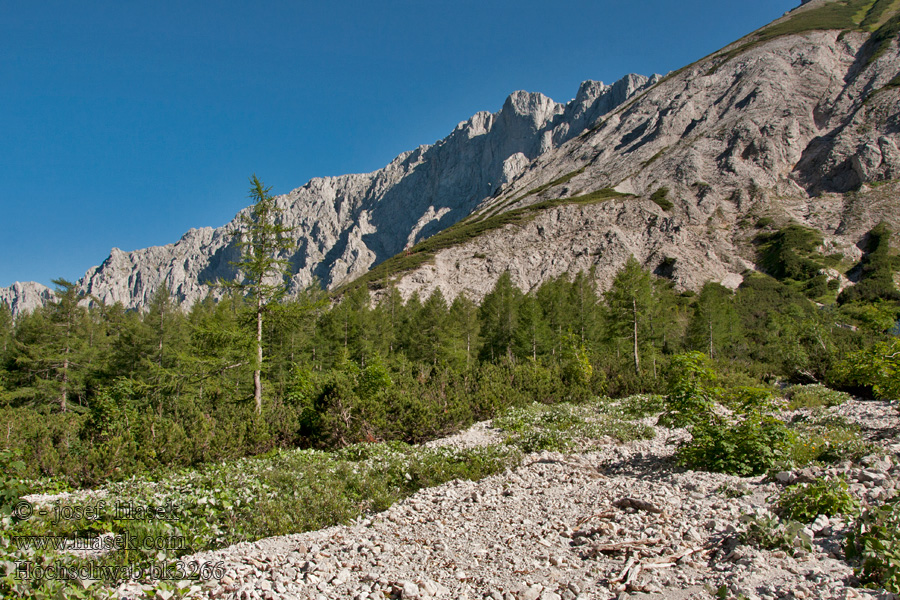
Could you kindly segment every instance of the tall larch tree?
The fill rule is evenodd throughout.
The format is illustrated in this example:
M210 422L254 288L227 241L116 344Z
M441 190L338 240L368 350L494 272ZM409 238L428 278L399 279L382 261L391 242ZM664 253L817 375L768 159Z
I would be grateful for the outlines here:
M289 275L289 260L282 256L295 247L295 241L288 235L293 231L280 222L281 209L277 205L275 199L270 193L272 187L265 187L255 174L250 179L249 197L255 202L248 212L240 214L238 226L232 233L241 251L241 259L232 264L238 269L238 277L226 285L242 292L249 298L255 310L256 336L254 366L254 399L257 413L262 413L262 385L261 374L263 362L263 323L267 305L283 297L286 292L286 279Z
M649 335L649 324L651 312L654 306L653 297L653 289L650 273L643 269L632 255L617 274L610 289L606 294L606 302L608 313L608 324L613 336L619 338L631 338L634 366L636 374L640 375L640 346Z

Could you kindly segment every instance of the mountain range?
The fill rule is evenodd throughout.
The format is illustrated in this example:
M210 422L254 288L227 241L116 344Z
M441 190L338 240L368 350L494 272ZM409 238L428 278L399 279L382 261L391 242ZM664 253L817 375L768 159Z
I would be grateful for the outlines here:
M736 288L746 271L757 269L754 238L765 224L797 223L821 231L824 251L852 264L862 256L866 232L881 220L898 229L897 195L900 190L900 56L897 44L900 16L893 0L810 0L771 24L666 77L631 75L611 85L585 80L574 99L562 105L539 93L514 92L497 113L478 112L440 141L403 153L377 172L314 179L277 199L284 223L296 233L297 246L290 258L293 292L316 282L333 291L365 284L376 293L391 283L406 297L439 289L449 299L461 293L480 300L505 270L524 291L560 274L591 270L603 288L630 256L682 289L696 289L710 279ZM224 227L191 229L175 243L126 252L117 249L77 281L78 290L104 303L139 309L162 287L187 307L209 293L212 280L233 278L239 250L230 234L239 216ZM19 314L52 299L50 290L31 281L0 289L0 299ZM853 284L839 270L826 273L843 287Z

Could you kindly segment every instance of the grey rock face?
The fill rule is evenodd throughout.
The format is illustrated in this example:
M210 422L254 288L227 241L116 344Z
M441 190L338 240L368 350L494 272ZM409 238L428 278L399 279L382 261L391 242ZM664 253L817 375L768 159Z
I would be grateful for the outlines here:
M405 296L441 289L447 299L463 292L479 300L506 269L524 290L564 273L592 269L603 286L631 255L681 288L696 288L711 278L734 288L754 262L755 221L768 216L778 225L793 221L822 231L825 251L858 260L865 233L881 220L900 230L896 199L900 191L900 88L887 86L900 72L900 55L895 41L874 61L862 32L815 31L773 39L732 55L736 44L662 79L629 76L611 86L585 81L574 99L563 106L538 93L514 92L497 113L479 112L439 142L403 154L374 173L316 179L278 199L287 225L295 229L299 248L291 258L295 290L317 280L332 289L368 271L371 267L468 216L475 219L553 199L577 198L608 187L631 196L599 203L546 208L531 223L497 229L437 255L415 271L395 274L394 282ZM141 308L156 289L167 287L187 306L208 293L207 282L236 275L229 264L238 254L227 233L236 221L221 228L192 230L175 244L125 253L114 251L104 263L88 272L78 285L105 302L121 301L129 308ZM665 188L672 208L664 209L649 200ZM814 0L797 11L811 10L825 0ZM841 288L851 283L836 273Z
M506 227L437 254L431 263L397 277L396 285L406 296L416 289L423 297L438 287L449 299L461 292L479 300L505 269L524 291L562 273L594 268L601 285L609 282L631 253L648 268L673 279L678 287L696 289L709 278L736 287L744 269L753 267L753 224L761 216L773 217L776 223L797 222L823 232L826 253L840 252L852 261L859 258L862 237L882 219L896 231L900 225L896 201L900 168L900 89L882 88L900 73L900 59L896 45L868 65L864 34L821 31L773 39L726 60L716 54L669 76L597 121L598 125L538 156L524 172L476 209L476 215L489 215L547 200L582 196L607 187L635 196L580 207L564 206L544 210L530 225ZM663 187L674 206L665 211L648 200Z
M52 293L50 289L36 282L16 282L11 286L0 289L0 305L4 304L8 305L14 315L30 312L50 301L52 297Z
M472 209L521 175L534 159L583 132L585 128L652 82L635 74L609 86L591 80L582 84L575 99L562 105L539 93L514 92L497 113L480 112L457 126L444 140L402 154L384 168L372 173L313 179L305 185L277 199L286 225L294 228L299 249L291 257L294 289L308 285L316 278L330 289L367 271L370 267L469 215ZM103 263L87 272L78 283L81 290L107 303L122 302L126 308L142 308L158 288L165 287L187 307L209 293L208 281L236 276L231 263L239 254L228 233L236 224L238 218L218 229L205 228L188 231L177 243L127 252L114 249ZM18 310L33 308L15 295L19 287L3 290Z

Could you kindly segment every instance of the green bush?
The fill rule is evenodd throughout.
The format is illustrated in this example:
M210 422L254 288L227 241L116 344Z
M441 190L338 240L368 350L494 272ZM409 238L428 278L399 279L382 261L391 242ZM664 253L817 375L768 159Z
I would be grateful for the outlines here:
M878 397L891 400L900 398L900 340L895 339L890 342L879 342L864 350L854 353L838 366L837 378L848 384L869 387Z
M857 519L852 524L845 543L845 550L848 558L858 563L857 574L864 583L883 586L887 590L894 593L900 593L900 523L900 496L895 496L881 505L869 508Z
M820 384L792 385L785 394L789 401L788 409L793 410L801 408L831 407L840 405L853 398L848 393L830 389Z
M776 407L773 398L773 394L769 389L752 386L738 386L734 387L728 387L723 390L721 394L721 403L736 412L744 414L756 411L764 412L772 410Z
M9 515L13 505L23 495L28 493L27 487L21 479L25 470L25 463L20 460L22 452L15 450L1 449L0 454L0 516Z
M804 524L797 521L779 519L777 516L767 513L760 515L746 515L742 519L747 525L741 536L744 542L768 550L775 550L780 549L793 554L799 549L808 551L812 549L812 539L804 530Z
M691 429L692 439L677 450L678 463L692 469L726 473L740 476L760 475L773 467L787 455L795 436L781 421L769 415L751 413L738 423L731 425L718 418L697 424Z
M803 483L791 486L782 493L776 504L778 513L783 517L805 523L811 523L821 514L832 516L842 514L857 514L859 507L859 502L850 492L846 480L839 478L832 478L819 480L812 483Z
M660 416L659 424L669 427L683 427L709 420L715 400L719 392L713 386L715 374L705 354L694 351L672 357L669 369L669 384L664 413Z

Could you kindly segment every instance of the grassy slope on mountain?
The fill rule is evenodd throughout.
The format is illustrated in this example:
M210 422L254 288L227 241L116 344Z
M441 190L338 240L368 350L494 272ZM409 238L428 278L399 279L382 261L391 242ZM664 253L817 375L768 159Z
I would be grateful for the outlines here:
M508 225L523 225L531 221L543 210L558 206L576 204L592 204L629 196L611 189L602 189L580 196L549 200L475 220L474 218L466 219L420 242L404 253L396 255L379 264L364 275L337 289L335 295L341 295L362 285L378 288L383 286L387 279L397 274L413 270L431 261L438 251L460 245L490 232ZM546 189L549 185L541 187ZM532 191L528 195L536 193Z
M779 37L819 30L865 31L872 34L869 43L872 50L869 61L873 60L883 53L900 30L900 3L896 0L837 0L818 7L799 11L785 19L767 26L745 38L745 42L718 55L722 58L709 72L714 73L720 66L735 57L760 44Z

